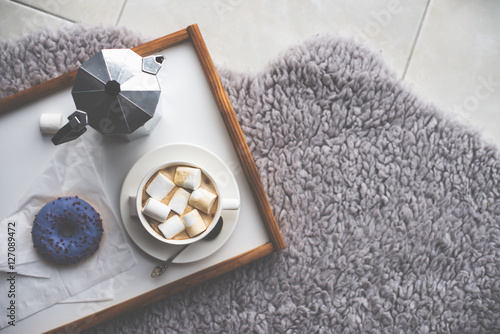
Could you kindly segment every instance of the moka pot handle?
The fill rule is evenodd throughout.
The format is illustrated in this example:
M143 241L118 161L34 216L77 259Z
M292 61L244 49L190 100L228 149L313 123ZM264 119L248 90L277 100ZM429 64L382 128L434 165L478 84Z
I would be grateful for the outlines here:
M68 117L69 122L62 127L51 139L54 144L57 145L71 141L79 137L87 131L86 127L88 123L88 116L86 112L77 110Z

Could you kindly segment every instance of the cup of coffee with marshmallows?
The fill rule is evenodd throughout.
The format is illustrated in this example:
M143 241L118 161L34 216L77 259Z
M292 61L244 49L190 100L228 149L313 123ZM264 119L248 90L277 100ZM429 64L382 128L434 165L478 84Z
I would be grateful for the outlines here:
M239 210L239 199L223 198L219 186L216 181L208 171L200 166L187 161L176 161L167 163L152 169L143 179L138 189L136 200L136 208L139 219L146 230L155 238L168 244L179 245L189 244L204 238L215 226L220 217L222 210Z

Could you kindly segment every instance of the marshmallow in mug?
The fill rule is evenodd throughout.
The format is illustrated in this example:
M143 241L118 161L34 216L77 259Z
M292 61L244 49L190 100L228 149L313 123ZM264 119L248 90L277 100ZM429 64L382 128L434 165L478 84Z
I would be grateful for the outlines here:
M189 204L199 210L209 215L211 211L216 199L217 199L217 195L212 193L204 188L199 188L191 193L189 200Z
M205 224L203 219L200 214L198 210L194 209L181 217L184 224L186 228L186 231L190 237L193 237L205 231L207 227Z
M181 166L176 168L174 179L174 183L178 186L192 190L195 190L200 187L202 175L201 174L201 170L197 168L188 167L184 166Z
M168 205L173 211L180 215L182 215L188 203L189 197L190 197L190 193L182 188L178 188L175 192Z
M179 216L175 215L170 218L164 222L158 225L158 227L165 237L165 238L170 239L174 238L175 236L185 230L185 226L179 217Z
M163 222L166 220L171 210L168 206L161 202L151 197L149 198L148 198L142 210L143 214L144 214L158 221Z
M171 190L176 186L170 179L160 172L156 176L150 183L146 190L147 194L156 199L160 201L168 195Z

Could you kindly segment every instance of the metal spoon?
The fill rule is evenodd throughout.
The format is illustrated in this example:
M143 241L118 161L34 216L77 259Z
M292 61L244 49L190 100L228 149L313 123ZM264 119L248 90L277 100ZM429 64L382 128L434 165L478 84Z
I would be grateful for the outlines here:
M160 276L165 272L167 268L172 262L183 250L189 246L189 244L182 246L178 251L177 251L170 257L165 261L157 265L153 270L151 274L151 277L155 278Z
M185 245L179 249L171 256L165 261L157 265L153 270L150 277L155 278L161 276L176 257L185 249L190 245L188 244L186 245ZM222 217L220 217L218 221L216 226L214 228L206 237L201 240L204 240L209 241L214 239L218 236L222 229L223 221Z

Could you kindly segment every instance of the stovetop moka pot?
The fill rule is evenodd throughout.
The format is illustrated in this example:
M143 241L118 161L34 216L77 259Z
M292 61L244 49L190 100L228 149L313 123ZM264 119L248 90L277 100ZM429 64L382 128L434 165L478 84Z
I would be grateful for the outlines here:
M68 117L69 122L60 129L52 138L52 142L57 145L73 140L85 133L88 125L104 135L116 135L131 140L141 137L150 133L158 123L161 113L158 106L160 99L161 89L156 75L161 68L164 60L163 56L151 56L143 58L130 49L104 49L93 56L79 67L72 91L72 95L77 110Z

